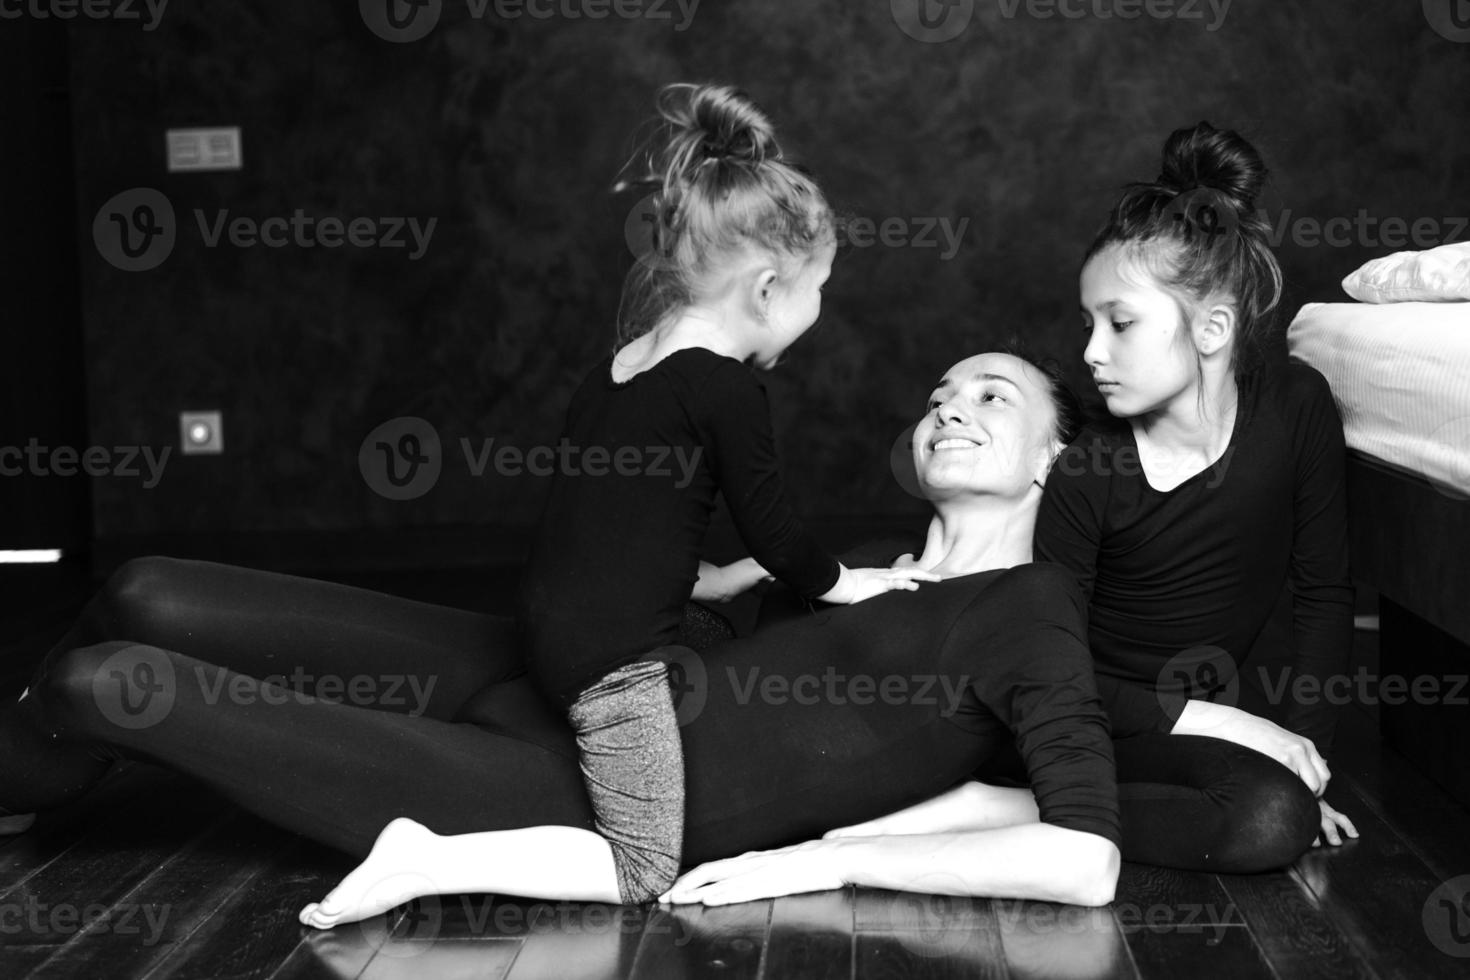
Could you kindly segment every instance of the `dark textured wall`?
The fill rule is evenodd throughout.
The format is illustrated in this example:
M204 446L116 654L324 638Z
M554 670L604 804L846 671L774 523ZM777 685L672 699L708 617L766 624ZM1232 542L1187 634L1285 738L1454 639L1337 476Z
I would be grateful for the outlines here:
M1205 118L1255 139L1276 177L1264 205L1276 215L1452 218L1469 212L1470 131L1464 124L1470 48L1432 30L1418 2L1236 0L1215 31L1204 20L1034 17L999 0L976 3L969 28L949 43L920 43L898 28L888 0L704 0L685 31L668 20L473 18L464 0L445 0L441 22L422 40L393 44L374 36L355 3L174 4L155 28L81 20L71 27L79 224L92 439L97 445L176 445L180 409L221 408L227 449L222 458L171 458L157 487L118 477L96 481L98 535L200 530L334 529L532 522L543 486L536 479L469 475L457 440L528 446L552 441L574 383L606 349L628 251L622 228L631 203L606 192L659 85L670 80L731 80L756 95L841 209L873 218L969 220L960 249L877 246L847 249L828 288L825 319L768 379L792 492L804 511L834 514L914 512L884 464L889 449L945 366L1015 331L1075 365L1083 342L1075 309L1077 260L1122 182L1154 175L1160 146L1170 129ZM426 255L411 261L405 249L205 246L193 210L262 219L277 215L437 218ZM410 414L431 421L445 443L445 471L434 489L413 501L392 502L370 490L357 469L360 443L381 422ZM147 273L116 270L93 247L91 220L109 197L140 185L163 191L177 213L177 242L165 262ZM165 174L165 126L242 125L246 168L236 174ZM1336 282L1364 258L1394 250L1363 234L1348 247L1281 246L1291 290L1287 306L1338 295Z

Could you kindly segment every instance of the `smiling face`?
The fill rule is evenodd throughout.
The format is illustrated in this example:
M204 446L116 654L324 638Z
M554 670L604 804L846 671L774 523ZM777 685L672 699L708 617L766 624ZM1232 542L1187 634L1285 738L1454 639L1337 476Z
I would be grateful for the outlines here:
M950 368L931 395L927 411L917 425L913 440L913 457L920 487L928 499L937 501L965 494L985 494L1012 497L1025 495L1036 482L1042 481L1059 447L1054 435L1057 417L1047 380L1035 367L1010 354L990 353L969 357Z
M1112 416L1129 418L1163 411L1185 399L1193 399L1199 371L1188 312L1125 250L1115 245L1099 252L1085 264L1080 281L1082 314L1089 339L1083 356Z

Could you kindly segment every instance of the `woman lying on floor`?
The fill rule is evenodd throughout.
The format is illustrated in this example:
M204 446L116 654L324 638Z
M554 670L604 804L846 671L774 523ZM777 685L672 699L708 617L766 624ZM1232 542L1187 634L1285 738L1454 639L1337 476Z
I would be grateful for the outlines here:
M856 884L901 889L1103 904L1111 900L1118 870L1119 812L1150 839L1148 861L1247 872L1286 864L1309 846L1316 824L1316 800L1290 771L1266 756L1219 739L1174 737L1194 756L1175 775L1176 801L1156 812L1157 786L1115 786L1108 726L1093 684L1081 594L1068 574L1031 560L1032 533L1047 468L1076 423L1056 381L1010 354L987 354L962 361L949 371L915 430L914 457L919 483L935 510L919 562L944 581L792 621L681 658L678 673L697 682L680 703L688 788L684 859L706 861L793 842L916 804L936 817L923 835L813 840L788 854L695 870L671 898L714 903ZM0 807L13 814L50 809L86 792L118 757L142 758L197 777L269 821L368 860L312 913L350 922L424 894L490 891L549 898L616 900L612 863L584 860L592 819L570 730L525 681L511 621L311 580L199 562L145 558L118 571L39 667L27 695L0 709ZM425 700L346 705L280 695L288 677L310 694L319 683L366 675L406 678ZM1014 744L1031 788L953 787ZM498 833L543 825L562 831L548 849L532 854ZM796 697L805 679L834 675L848 683L837 697ZM944 439L969 440L975 450L938 449ZM789 682L789 698L751 679Z

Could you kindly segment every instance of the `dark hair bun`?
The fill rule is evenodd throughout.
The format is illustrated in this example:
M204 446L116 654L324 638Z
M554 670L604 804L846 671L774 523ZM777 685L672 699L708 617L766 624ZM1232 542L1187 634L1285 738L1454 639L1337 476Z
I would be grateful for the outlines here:
M1207 122L1201 122L1193 127L1174 131L1166 142L1163 153L1163 169L1157 182L1179 195L1200 187L1210 188L1225 194L1242 213L1251 210L1265 182L1268 172L1258 152L1250 143L1233 131L1216 129Z

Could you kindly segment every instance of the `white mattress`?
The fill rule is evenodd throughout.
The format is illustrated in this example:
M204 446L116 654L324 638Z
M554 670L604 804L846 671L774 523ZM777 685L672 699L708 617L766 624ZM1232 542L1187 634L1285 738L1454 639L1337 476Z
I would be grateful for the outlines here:
M1287 332L1290 353L1318 369L1329 381L1342 417L1347 447L1425 476L1438 485L1470 496L1470 303L1327 304L1319 303L1304 305Z

